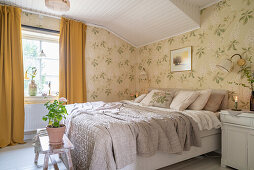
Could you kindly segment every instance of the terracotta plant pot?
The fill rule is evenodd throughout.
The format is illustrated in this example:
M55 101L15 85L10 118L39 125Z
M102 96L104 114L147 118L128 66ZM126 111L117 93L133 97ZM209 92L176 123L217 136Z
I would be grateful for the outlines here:
M47 127L46 128L46 129L48 133L49 139L49 143L52 144L61 144L62 142L63 137L65 130L66 126L65 128L65 125L61 125L59 128Z

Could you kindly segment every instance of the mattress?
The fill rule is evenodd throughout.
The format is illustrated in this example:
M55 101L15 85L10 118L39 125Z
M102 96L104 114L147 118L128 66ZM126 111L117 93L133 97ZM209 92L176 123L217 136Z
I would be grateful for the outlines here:
M200 134L201 138L206 137L211 135L220 134L221 133L221 129L219 127L218 129L204 130L200 132Z

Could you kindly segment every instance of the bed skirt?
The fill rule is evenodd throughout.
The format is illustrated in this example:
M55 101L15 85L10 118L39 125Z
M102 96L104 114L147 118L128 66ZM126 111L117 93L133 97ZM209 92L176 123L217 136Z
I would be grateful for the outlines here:
M219 129L211 129L213 130L208 130L201 132L201 139L202 145L203 146L199 147L192 146L190 151L185 151L181 154L171 154L160 152L158 152L154 155L150 157L143 157L137 156L136 161L136 162L125 167L120 170L141 170L145 169L146 170L153 170L165 167L194 157L200 156L200 155L214 151L220 151L221 149L221 130Z

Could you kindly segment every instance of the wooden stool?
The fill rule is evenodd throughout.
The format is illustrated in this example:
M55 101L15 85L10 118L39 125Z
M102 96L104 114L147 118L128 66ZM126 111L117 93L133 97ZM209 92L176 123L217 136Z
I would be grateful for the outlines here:
M75 148L74 147L73 145L70 141L66 135L64 135L63 138L63 144L55 145L53 145L49 144L49 137L47 136L40 136L39 138L41 146L41 153L45 154L43 170L47 170L48 168L48 161L50 157L52 163L53 163L55 169L59 169L56 162L53 157L52 157L49 155L65 153L67 157L68 162L69 170L73 170L73 166L71 156L70 150Z

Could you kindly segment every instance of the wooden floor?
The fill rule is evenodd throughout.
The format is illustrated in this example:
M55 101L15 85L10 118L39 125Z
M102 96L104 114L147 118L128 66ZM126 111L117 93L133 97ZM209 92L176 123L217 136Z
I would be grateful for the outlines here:
M42 170L43 160L43 156L40 156L39 159L38 166L34 165L33 161L34 159L34 153L32 144L31 140L25 144L12 146L1 149L0 150L0 170ZM221 168L220 165L220 157L217 155L212 154L208 154L208 156L201 156L173 165L160 169L161 170L233 170L230 168ZM60 170L64 170L66 169L63 163L56 157L58 164ZM49 170L53 170L53 166L50 164Z

